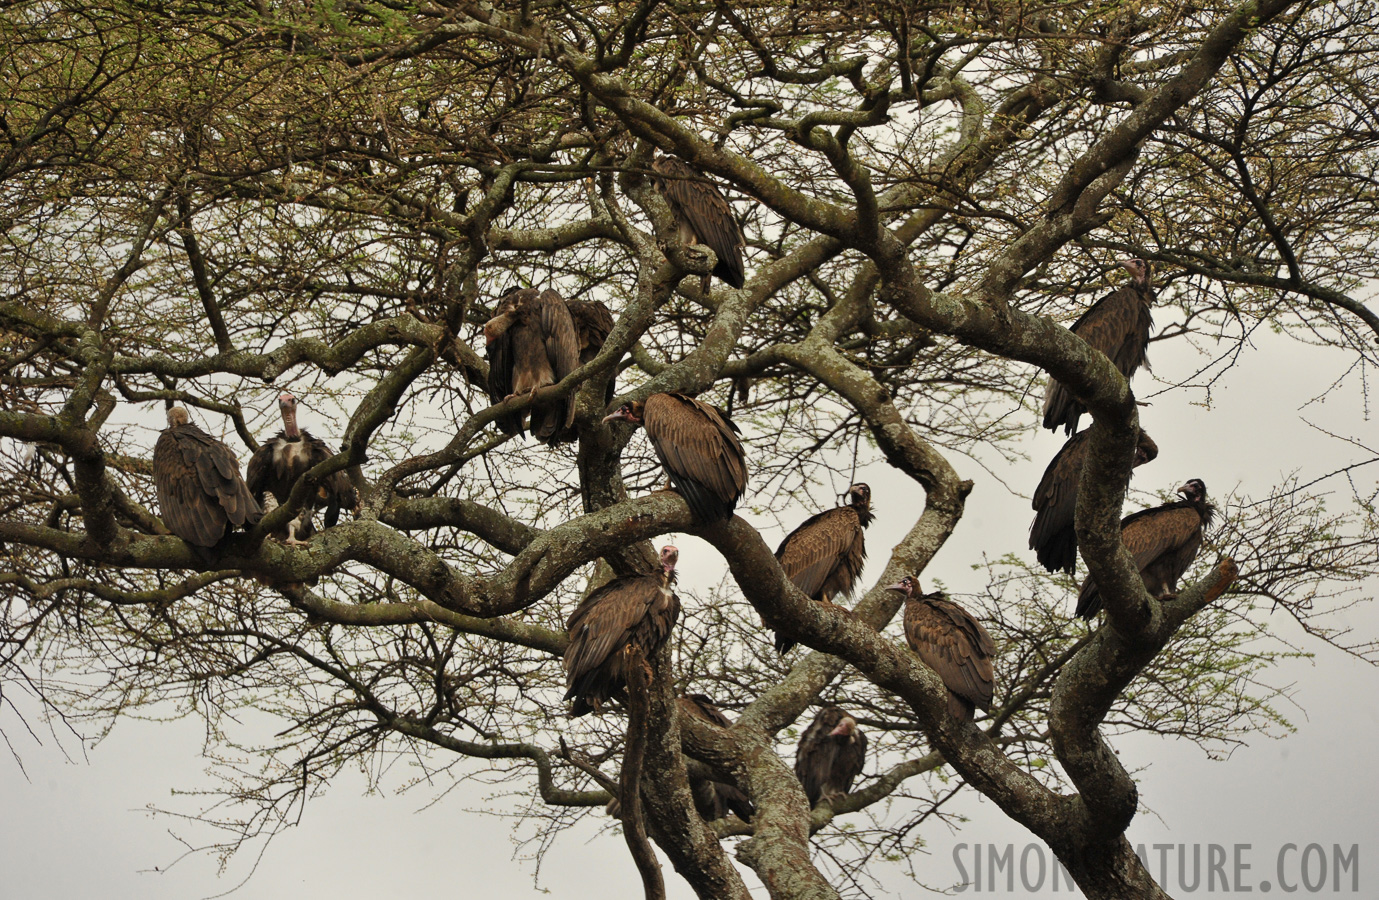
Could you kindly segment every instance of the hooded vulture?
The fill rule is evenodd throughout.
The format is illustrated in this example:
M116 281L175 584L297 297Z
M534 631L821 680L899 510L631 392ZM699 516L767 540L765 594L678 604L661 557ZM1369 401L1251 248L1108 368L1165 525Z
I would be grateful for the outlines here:
M738 429L725 412L717 407L680 393L656 393L646 399L625 404L602 421L622 420L644 427L654 450L675 489L686 501L696 522L706 524L730 518L737 502L744 492L747 480L744 449L736 434Z
M1126 379L1130 379L1141 364L1148 370L1147 347L1153 322L1151 309L1156 297L1151 284L1149 263L1141 259L1129 259L1119 263L1131 273L1131 282L1099 300L1073 324L1070 330L1094 349L1105 354ZM1086 408L1067 388L1051 377L1047 385L1042 426L1056 432L1062 426L1067 434L1073 434Z
M227 446L190 423L186 408L174 407L167 411L168 427L162 431L155 445L153 456L153 473L161 512L165 523L172 533L198 548L213 548L232 528L252 526L260 520L262 512L240 474L237 458Z
M730 810L744 821L749 823L756 810L749 798L733 784L713 779L691 777L690 784L696 809L704 821L712 821L725 817ZM731 723L726 716L715 704L712 699L702 694L692 694L678 698L679 709L685 714L725 729L731 727Z
M252 454L247 470L247 485L256 500L267 513L286 502L297 480L313 467L334 455L324 441L297 427L296 416L297 400L291 392L283 392L278 400L284 428ZM287 524L285 541L289 544L303 544L314 532L312 517L317 506L325 505L324 527L329 528L337 524L341 508L353 509L358 503L357 494L344 471L337 471L327 478L303 507L301 513Z
M907 643L926 665L937 673L949 692L948 712L960 719L973 720L975 708L990 709L994 691L994 675L992 661L996 648L989 634L979 622L959 605L947 599L942 592L917 595L918 583L913 576L905 576L900 582L887 588L905 593L904 630Z
M743 251L745 241L728 201L719 188L694 169L675 157L660 155L651 164L656 176L652 182L666 200L675 218L679 240L688 245L700 244L712 250L717 260L712 274L736 289L745 285Z
M850 596L865 560L864 530L874 518L870 505L870 488L864 482L850 485L847 505L824 511L809 518L784 539L775 554L786 575L796 587L816 601L832 606L834 598ZM775 647L779 653L786 654L796 643L778 632L775 637Z
M582 366L593 360L601 350L614 325L612 313L602 301L566 300L566 304L576 332L578 347L578 365ZM616 376L609 376L603 406L611 403L615 394ZM557 441L572 441L577 439L577 430L572 426L561 430L557 437Z
M678 550L669 544L661 550L659 571L647 575L619 577L589 595L571 615L567 623L569 641L562 660L568 686L564 700L574 700L570 715L575 718L598 710L611 699L622 697L625 693L628 667L637 657L628 651L637 650L645 662L667 638L679 615L680 601L673 591Z
M856 721L839 707L829 706L824 708L804 732L798 745L795 772L804 789L811 808L823 800L832 801L847 794L864 766L868 738L857 726Z
M1074 518L1078 485L1086 452L1089 429L1084 429L1068 440L1047 467L1033 496L1032 505L1036 515L1030 530L1029 548L1035 550L1038 561L1050 572L1061 570L1069 574L1075 571L1077 552ZM1153 460L1158 454L1157 444L1141 430L1132 466L1137 467Z
M527 288L511 291L500 299L495 316L485 323L484 330L489 366L488 393L493 404L558 383L578 367L580 347L575 325L566 303L556 291ZM575 397L572 393L564 398L535 402L530 408L530 430L538 441L549 443L573 423ZM501 416L496 423L504 433L522 435L524 412Z
M1215 507L1207 502L1205 485L1200 479L1192 479L1176 490L1184 499L1136 512L1121 521L1122 540L1131 554L1148 593L1160 600L1176 591L1178 580L1195 559L1203 540L1204 530L1215 514ZM1094 579L1088 574L1080 590L1075 614L1089 620L1103 607L1103 601Z

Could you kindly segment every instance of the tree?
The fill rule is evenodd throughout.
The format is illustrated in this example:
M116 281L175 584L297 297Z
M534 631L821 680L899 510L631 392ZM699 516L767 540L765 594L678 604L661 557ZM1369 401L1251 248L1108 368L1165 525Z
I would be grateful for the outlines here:
M1168 729L1210 743L1279 718L1249 682L1266 657L1230 652L1248 639L1252 596L1283 604L1319 636L1363 655L1311 600L1375 570L1370 496L1331 514L1300 484L1231 508L1183 591L1164 601L1145 594L1118 530L1140 420L1134 393L1109 361L1062 327L1109 287L1118 255L1148 258L1158 272L1160 341L1233 333L1240 354L1261 325L1334 348L1367 372L1379 323L1356 292L1375 278L1377 129L1368 96L1378 32L1372 7L1275 1L1148 10L1122 4L658 3L643 3L563 4L19 4L2 24L12 98L0 121L4 221L0 435L34 444L36 456L3 485L5 679L30 685L58 714L106 720L168 695L216 724L245 702L295 724L262 753L262 773L232 781L239 841L273 830L349 761L398 745L437 759L509 760L550 830L609 801L625 755L639 757L644 829L701 897L746 897L730 848L776 898L838 895L811 855L811 832L839 859L863 866L878 837L839 833L833 824L947 768L1048 844L1089 897L1164 896L1123 836L1138 807L1137 787L1104 738L1107 727ZM1069 585L1011 564L996 568L982 617L999 644L996 709L973 726L947 716L943 685L885 628L900 603L884 586L927 568L983 483L960 479L951 457L1003 446L1031 428L1045 372L1081 396L1094 418L1077 517L1083 564L1103 588L1105 623L1089 632L1067 622ZM136 415L175 401L245 450L267 433L276 387L289 382L342 450L209 566L159 521L150 474L151 433ZM612 575L649 571L659 535L695 533L720 553L732 589L685 599L685 615L628 708L570 724L560 703L564 620L579 598ZM788 583L754 524L871 454L923 488L926 501L850 614L812 603ZM617 322L599 356L537 397L577 396L578 444L548 450L488 427L533 397L488 406L478 332L505 290L529 285L607 301ZM678 496L649 490L661 476L643 439L600 425L610 378L622 400L678 390L729 406L747 433L752 511L722 524L695 526ZM888 769L844 799L811 812L789 766L783 731L819 702L857 709ZM714 262L682 244L649 172L655 151L677 155L730 191L748 243L746 287L700 282ZM344 469L361 492L360 512L299 550L268 539L323 477ZM747 791L759 811L751 823L699 820L687 780L705 766ZM675 696L708 692L738 715L728 731L676 713ZM768 627L811 649L777 660ZM895 828L921 823L944 799L937 793ZM629 838L655 892L646 846ZM874 556L895 537L870 536Z

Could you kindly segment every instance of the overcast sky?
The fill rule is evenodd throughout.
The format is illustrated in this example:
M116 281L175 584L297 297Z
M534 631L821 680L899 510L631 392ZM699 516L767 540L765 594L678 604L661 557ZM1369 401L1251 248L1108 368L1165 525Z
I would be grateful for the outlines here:
M199 721L121 722L107 739L84 751L70 738L62 742L73 758L67 760L50 734L30 735L10 709L3 709L0 724L25 771L6 754L0 765L0 898L197 898L231 891L244 900L329 896L335 900L423 893L433 896L522 896L539 887L557 898L640 897L640 885L621 838L598 816L560 838L537 873L533 861L514 858L510 819L483 811L504 808L478 785L464 785L438 800L424 787L408 794L365 795L361 776L341 779L258 857L242 852L220 872L217 859L195 854L168 868L186 849L169 833L199 834L184 823L147 812L149 806L194 811L199 799L173 793L206 788ZM1174 843L1166 887L1175 896L1190 896L1178 882L1175 845L1202 845L1203 879L1195 894L1206 895L1207 844L1250 844L1239 883L1260 892L1266 879L1277 890L1276 859L1286 843L1323 845L1327 859L1325 893L1332 894L1332 844L1358 845L1360 896L1379 896L1379 784L1367 775L1379 740L1379 671L1303 635L1289 617L1275 613L1269 626L1316 657L1283 662L1269 677L1272 684L1292 686L1295 705L1282 708L1298 731L1279 740L1259 738L1218 763L1193 744L1146 735L1116 737L1112 744L1139 780L1142 809L1129 830L1131 841L1148 846L1152 873L1160 874L1154 843ZM1234 488L1257 497L1293 469L1311 477L1368 456L1305 425L1303 419L1374 446L1374 423L1366 418L1358 384L1309 406L1350 364L1350 359L1265 335L1216 386L1210 411L1199 392L1181 388L1155 398L1141 417L1162 451L1155 462L1138 470L1134 484L1141 489L1171 489L1191 477L1202 477L1214 497ZM923 578L940 578L954 591L976 590L985 580L969 566L982 555L1024 550L1030 516L1026 500L1013 496L971 460L956 458L958 472L977 481L964 520ZM1033 838L970 790L954 804L971 820L956 834L937 824L927 833L930 855L914 863L928 886L947 889L962 880L953 855L957 843L1014 844L1017 855ZM868 534L872 556L865 584L879 576L888 548L913 522L923 498L917 486L876 466L860 474L872 484L880 515ZM1000 469L1009 484L1028 495L1062 439L1044 431L1026 442L1032 461ZM1183 341L1151 350L1157 376L1170 383L1186 377L1206 361ZM1379 611L1366 603L1344 616L1364 636L1379 636ZM884 887L897 896L925 895L895 869L884 876ZM1285 878L1305 894L1299 851L1285 856ZM717 583L724 566L718 558L694 571L705 585ZM682 536L682 553L706 559L707 546ZM672 898L693 895L667 868ZM1315 489L1339 491L1336 508L1348 489L1334 480ZM1143 373L1135 381L1141 397L1154 393ZM37 730L42 721L29 705L27 720ZM1353 897L1347 872L1338 895ZM1377 475L1367 468L1357 474L1366 485ZM1307 874L1319 875L1315 850ZM1233 857L1224 870L1235 878Z

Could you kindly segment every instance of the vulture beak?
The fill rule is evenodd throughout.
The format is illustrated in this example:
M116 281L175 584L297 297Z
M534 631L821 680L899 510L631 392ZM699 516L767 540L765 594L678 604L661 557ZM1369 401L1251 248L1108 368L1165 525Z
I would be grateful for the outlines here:
M908 594L910 589L904 581L901 581L886 587L886 590L893 590Z
M294 395L289 391L285 391L280 394L279 401L280 407L292 407L296 405L297 401Z
M1185 498L1190 498L1192 491L1192 486L1189 484L1182 484L1175 492Z
M640 420L636 418L629 405L625 404L611 414L602 419L601 423L607 423L618 420L626 421L635 425L640 423Z
M828 735L830 737L844 737L851 736L856 726L855 720L852 717L848 716L842 719L839 723Z

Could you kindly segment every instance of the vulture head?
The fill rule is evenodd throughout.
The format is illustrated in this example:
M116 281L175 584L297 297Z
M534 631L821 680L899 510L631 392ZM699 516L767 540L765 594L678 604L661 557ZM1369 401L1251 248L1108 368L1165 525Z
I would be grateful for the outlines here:
M519 292L524 289L512 289L500 299L495 309L494 316L485 323L483 327L485 341L486 345L491 344L506 332L515 320Z
M1148 287L1150 282L1150 264L1145 260L1137 258L1132 258L1119 261L1119 264L1131 274L1134 283L1143 287Z
M173 427L185 425L189 424L189 416L186 409L182 407L172 407L167 410L166 416L169 427Z
M906 595L907 599L913 598L919 589L918 581L912 576L907 575L897 583L887 586L886 590L895 590L901 592Z
M1201 503L1205 501L1206 493L1204 482L1199 479L1191 479L1177 489L1177 493L1181 495L1190 502L1195 503Z
M846 495L848 499L848 505L856 508L860 510L870 511L871 491L869 487L866 483L855 483L850 486Z
M285 391L280 394L278 404L284 427L284 432L287 437L294 438L298 436L298 430L296 422L296 416L297 398L289 391Z
M665 545L660 552L660 564L665 575L669 576L673 576L675 567L678 560L678 548L672 545Z
M602 419L603 423L619 420L626 421L635 426L642 424L642 420L645 404L639 400L623 404L618 410Z
M844 715L834 728L826 735L830 738L837 738L843 743L849 743L857 740L857 722L849 715Z
M1134 462L1133 465L1137 467L1154 460L1157 456L1159 451L1157 445L1145 432L1141 431L1136 449Z

